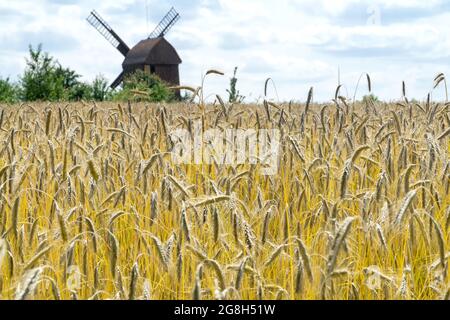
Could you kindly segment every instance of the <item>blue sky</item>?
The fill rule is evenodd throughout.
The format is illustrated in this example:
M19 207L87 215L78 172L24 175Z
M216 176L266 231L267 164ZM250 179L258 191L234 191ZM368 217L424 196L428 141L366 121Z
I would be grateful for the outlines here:
M212 68L224 71L226 76L208 78L205 91L210 95L217 94L224 95L234 67L238 66L239 89L251 102L261 98L265 79L271 76L277 88L270 93L272 99L305 101L309 87L314 86L315 101L326 101L332 99L338 80L338 67L341 73L341 80L352 97L358 78L363 71L371 75L374 93L386 101L401 98L401 81L406 81L408 96L423 99L431 88L434 76L441 72L450 73L450 1L438 0L370 0L366 1L346 0L238 0L159 1L151 0L119 0L111 1L89 0L24 0L18 1L0 0L0 76L15 79L23 71L28 44L41 44L65 66L69 66L83 75L85 80L91 80L100 72L112 81L121 70L122 56L85 21L91 9L96 9L131 47L147 35L171 6L175 6L182 18L166 37L176 47L183 61L181 68L182 84L194 86L201 84L201 74ZM444 97L441 89L434 94L436 99ZM148 3L149 26L147 27L146 3ZM359 95L365 94L363 85Z

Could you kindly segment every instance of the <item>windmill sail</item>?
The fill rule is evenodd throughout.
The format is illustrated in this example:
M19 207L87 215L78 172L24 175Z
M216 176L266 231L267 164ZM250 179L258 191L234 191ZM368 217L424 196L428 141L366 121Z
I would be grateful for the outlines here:
M151 39L162 37L164 37L167 33L178 20L179 20L180 16L176 10L172 7L168 13L167 13L154 30L149 36L148 38Z
M130 50L126 44L115 32L99 14L95 10L91 12L91 13L86 20L109 42L122 53L122 55L126 56Z
M112 83L112 84L109 86L113 89L117 88L122 82L124 77L124 72L122 71L119 75Z

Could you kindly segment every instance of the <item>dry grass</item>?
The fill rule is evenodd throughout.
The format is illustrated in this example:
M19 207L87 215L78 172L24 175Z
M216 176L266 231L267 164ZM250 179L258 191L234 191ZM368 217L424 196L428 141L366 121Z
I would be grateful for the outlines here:
M438 299L448 297L450 162L449 107L443 104L373 103L351 105L336 94L336 102L326 107L314 105L309 98L308 105L225 105L198 106L193 104L152 105L82 104L28 104L1 107L0 142L0 292L3 299L228 299ZM221 166L217 165L177 165L171 161L168 132L176 128L190 128L193 120L203 120L203 129L232 126L242 128L278 128L282 133L278 175L262 176L260 165ZM73 286L73 269L79 277L79 285ZM374 278L379 280L376 286L371 283Z

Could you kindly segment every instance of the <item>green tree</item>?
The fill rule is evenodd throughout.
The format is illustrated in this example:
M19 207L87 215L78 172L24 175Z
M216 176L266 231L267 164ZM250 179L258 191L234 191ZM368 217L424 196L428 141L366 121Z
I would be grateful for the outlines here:
M48 54L42 52L42 46L41 43L35 51L30 44L29 51L29 56L26 60L27 65L23 75L20 80L22 92L22 99L26 101L45 100L54 100L62 96L62 83L56 83L55 72L57 66L54 60Z
M29 51L29 56L26 60L27 65L23 75L20 80L21 90L21 99L27 101L34 101L38 100L45 101L53 101L71 99L71 91L79 84L78 80L80 77L75 71L62 67L59 62L47 53L42 51L42 46L40 43L35 50L30 44Z
M89 100L93 100L93 90L91 85L86 83L77 82L76 84L75 84L68 90L66 100L72 101Z
M4 79L0 78L0 102L7 103L13 103L18 101L18 88L16 84L10 82L9 78Z
M110 99L110 91L107 79L103 75L98 75L91 83L81 82L76 80L71 84L69 84L68 89L67 100L72 101L88 100L101 101L105 101Z
M55 78L61 81L62 83L63 88L67 90L76 86L79 84L78 78L82 77L73 70L68 69L70 68L64 68L57 62L56 61L57 66L55 70Z
M97 75L97 76L92 83L91 87L92 89L92 99L96 100L97 101L104 101L109 99L110 97L110 90L109 86L108 81L103 75Z

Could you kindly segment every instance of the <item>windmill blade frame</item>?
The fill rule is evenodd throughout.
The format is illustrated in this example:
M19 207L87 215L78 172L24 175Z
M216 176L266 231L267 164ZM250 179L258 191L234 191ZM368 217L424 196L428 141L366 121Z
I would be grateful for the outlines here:
M90 14L87 18L88 23L90 24L113 46L124 56L126 56L130 50L128 46L117 34L101 16L93 9Z
M124 78L124 71L122 71L115 80L111 83L110 88L112 89L116 89L122 82Z
M176 11L174 7L172 7L168 12L162 19L153 31L149 36L148 39L153 39L161 37L164 37L168 32L180 18L180 14Z

